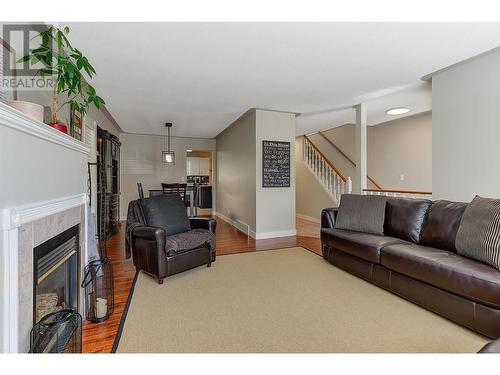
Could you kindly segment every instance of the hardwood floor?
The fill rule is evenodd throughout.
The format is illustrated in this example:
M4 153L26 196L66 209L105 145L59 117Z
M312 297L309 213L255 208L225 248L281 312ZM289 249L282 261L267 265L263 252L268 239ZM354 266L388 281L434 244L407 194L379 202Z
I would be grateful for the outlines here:
M125 249L124 224L122 224L120 232L109 239L107 249L108 257L113 266L115 294L115 310L111 317L103 323L90 323L85 321L83 327L83 353L110 353L116 336L122 315L125 309L129 293L135 274L135 269L131 259L125 259ZM216 233L217 243L217 256L232 254L299 246L321 255L321 248L319 236L319 224L297 218L297 236L277 238L273 239L256 240L243 234L222 220L217 219L217 229Z

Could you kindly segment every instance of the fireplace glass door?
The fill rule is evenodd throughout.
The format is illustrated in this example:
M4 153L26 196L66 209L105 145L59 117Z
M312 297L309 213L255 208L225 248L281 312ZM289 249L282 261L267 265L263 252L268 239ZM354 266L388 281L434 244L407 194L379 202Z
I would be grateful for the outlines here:
M42 317L50 313L69 308L77 310L78 292L78 225L73 227L35 248L34 257L34 308L33 312L34 324L38 323Z

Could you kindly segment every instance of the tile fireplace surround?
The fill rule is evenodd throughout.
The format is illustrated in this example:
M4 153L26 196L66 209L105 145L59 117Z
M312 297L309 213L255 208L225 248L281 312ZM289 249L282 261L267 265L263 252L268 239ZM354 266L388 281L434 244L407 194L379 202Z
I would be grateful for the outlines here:
M9 250L11 254L10 287L10 308L12 312L10 323L10 335L11 345L15 346L17 340L17 352L28 353L30 342L29 336L33 323L33 248L76 225L80 224L80 264L82 268L87 262L85 247L86 243L86 213L85 196L81 195L23 207L11 211L11 215L13 227L9 231ZM83 313L83 293L79 295L79 311Z
M87 163L90 152L89 146L26 116L20 112L4 104L0 103L0 200L0 352L25 353L29 351L30 331L33 325L33 289L34 267L33 262L34 248L51 238L79 223L80 267L78 278L82 277L82 269L87 263L88 256L87 241L87 219L90 214L87 203ZM79 310L83 312L83 294L80 289L79 298Z

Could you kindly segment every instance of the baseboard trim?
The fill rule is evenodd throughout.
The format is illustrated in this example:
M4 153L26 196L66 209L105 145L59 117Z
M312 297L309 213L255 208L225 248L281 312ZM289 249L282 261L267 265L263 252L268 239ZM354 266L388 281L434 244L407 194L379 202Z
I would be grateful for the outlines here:
M320 218L312 217L307 215L301 214L296 214L296 217L302 219L310 221L316 223L321 223L321 222Z
M285 237L296 236L297 232L295 228L291 230L276 231L268 232L254 232L252 231L253 236L252 234L251 236L256 239L268 239L281 237Z
M212 211L214 215L220 218L244 234L248 236L248 235L252 237L252 233L254 233L250 228L250 226L246 223L240 221L234 220L216 211Z
M279 231L265 232L257 232L250 229L249 225L240 221L234 220L218 212L214 211L214 215L218 217L234 227L238 230L244 234L249 236L257 240L262 239L266 239L282 237L296 236L296 229Z

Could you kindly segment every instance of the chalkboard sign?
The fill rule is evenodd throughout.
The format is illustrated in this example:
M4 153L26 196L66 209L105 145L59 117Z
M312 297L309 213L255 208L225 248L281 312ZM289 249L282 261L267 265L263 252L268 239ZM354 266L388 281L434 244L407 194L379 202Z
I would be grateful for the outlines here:
M262 187L266 188L269 187L290 187L290 142L270 141L264 139L262 150Z

